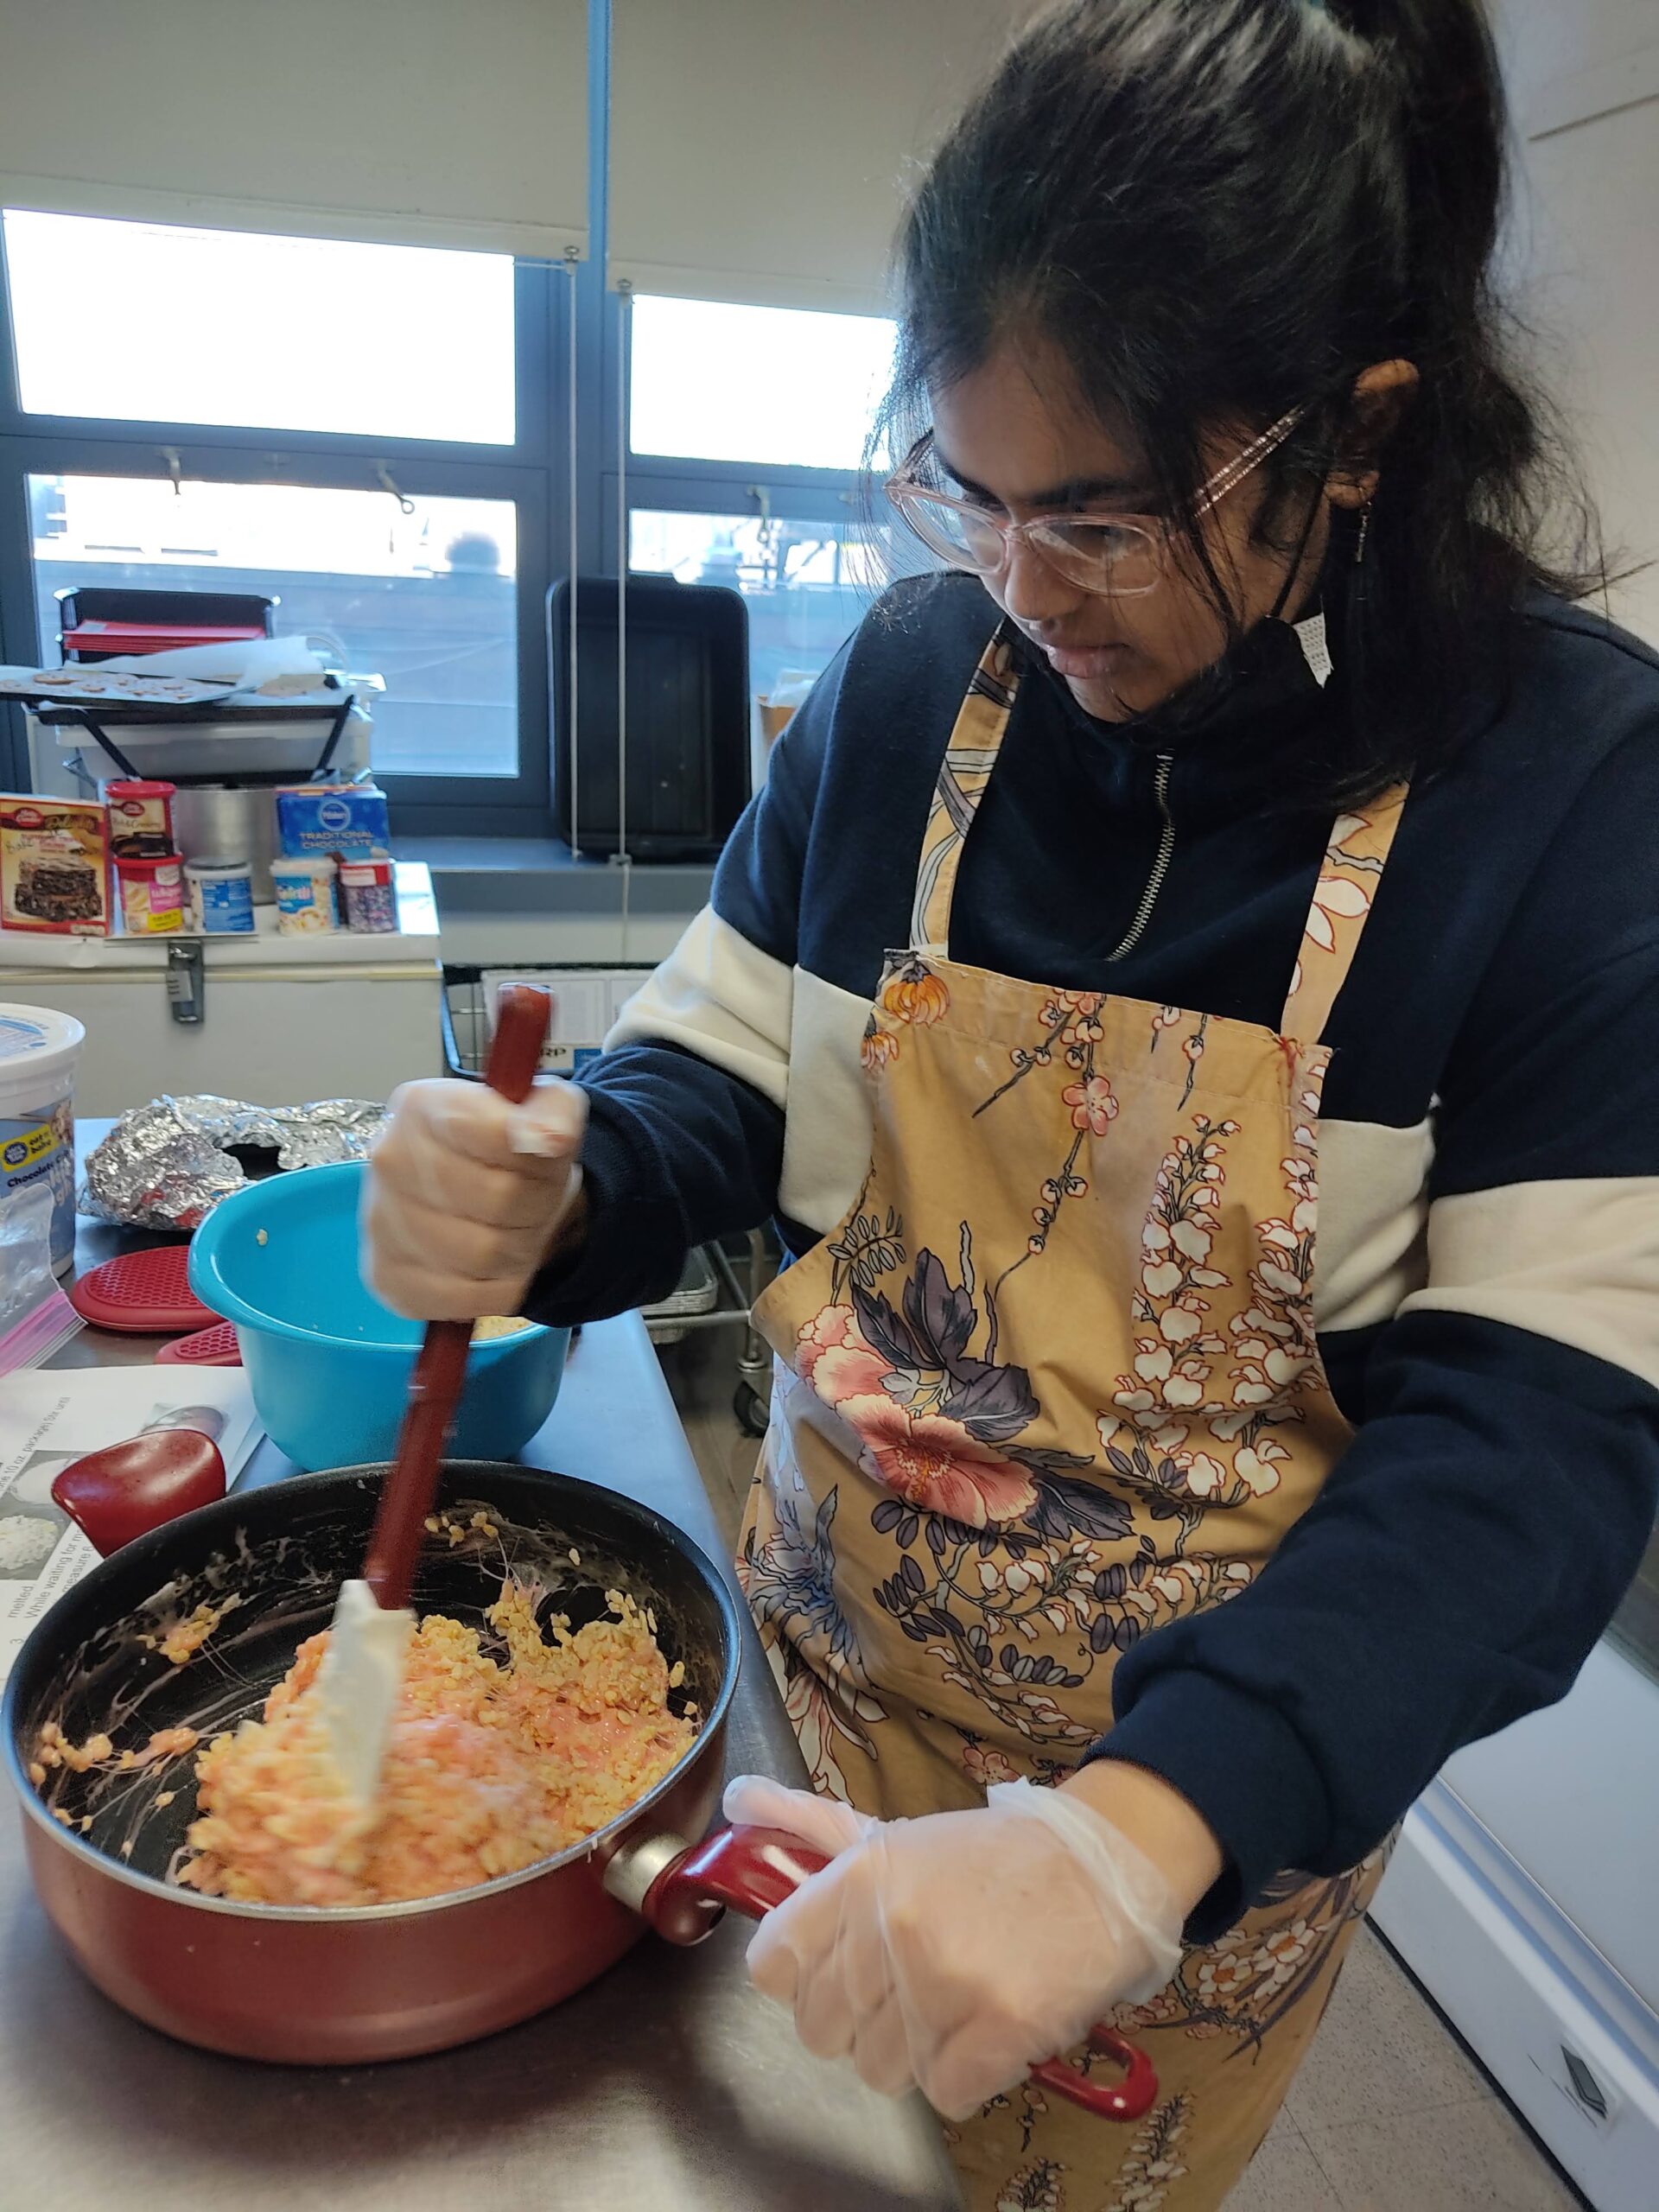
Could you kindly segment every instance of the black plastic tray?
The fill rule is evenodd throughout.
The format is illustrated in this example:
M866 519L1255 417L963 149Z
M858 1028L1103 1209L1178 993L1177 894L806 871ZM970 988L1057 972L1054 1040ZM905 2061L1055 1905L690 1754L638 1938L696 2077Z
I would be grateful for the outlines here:
M627 725L626 845L632 857L650 861L705 861L717 856L750 794L747 622L741 594L725 587L682 584L669 577L631 576L626 596ZM580 734L575 841L583 853L612 855L619 849L618 592L615 579L581 579L578 587L577 708ZM571 834L569 582L564 579L548 595L552 785L556 823L567 841Z

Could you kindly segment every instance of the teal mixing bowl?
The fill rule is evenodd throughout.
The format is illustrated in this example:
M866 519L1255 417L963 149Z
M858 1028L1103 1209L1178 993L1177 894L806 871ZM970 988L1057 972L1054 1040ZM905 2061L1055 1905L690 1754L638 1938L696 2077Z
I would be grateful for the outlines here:
M204 1305L236 1325L243 1362L260 1421L278 1447L308 1471L389 1460L393 1456L422 1329L389 1312L365 1287L359 1274L358 1206L364 1170L359 1162L293 1170L248 1185L222 1200L194 1234L189 1255L189 1286ZM534 1326L474 1344L452 1452L458 1458L498 1459L515 1454L540 1427L556 1401L568 1348L568 1331Z

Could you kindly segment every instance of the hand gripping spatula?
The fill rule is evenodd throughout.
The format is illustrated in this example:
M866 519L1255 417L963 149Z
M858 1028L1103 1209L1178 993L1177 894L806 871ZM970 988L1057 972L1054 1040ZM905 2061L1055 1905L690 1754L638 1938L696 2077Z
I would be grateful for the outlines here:
M425 1525L434 1505L441 1463L464 1382L473 1324L445 1321L429 1324L411 1379L410 1399L393 1465L383 1484L362 1577L343 1582L318 1680L318 1694L335 1764L359 1808L372 1807L401 1686L404 1653L416 1624L410 1599ZM529 1096L540 1059L550 1012L547 994L526 986L507 986L500 993L486 1077L490 1087L515 1105Z

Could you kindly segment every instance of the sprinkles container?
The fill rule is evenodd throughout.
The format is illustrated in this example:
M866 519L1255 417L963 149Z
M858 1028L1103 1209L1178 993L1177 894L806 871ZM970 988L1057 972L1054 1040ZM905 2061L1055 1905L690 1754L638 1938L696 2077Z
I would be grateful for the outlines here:
M378 856L366 859L342 859L339 866L339 880L346 929L355 932L395 932L398 927L393 861L388 857Z

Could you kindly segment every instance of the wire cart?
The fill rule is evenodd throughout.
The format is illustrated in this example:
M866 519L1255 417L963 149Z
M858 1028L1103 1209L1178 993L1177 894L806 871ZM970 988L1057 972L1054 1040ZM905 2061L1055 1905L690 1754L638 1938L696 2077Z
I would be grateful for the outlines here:
M688 1255L679 1284L667 1298L643 1310L648 1332L658 1346L677 1344L690 1333L724 1327L740 1331L732 1409L745 1433L759 1439L766 1431L771 1382L771 1352L753 1326L752 1311L775 1269L772 1243L766 1231L758 1230L741 1238L696 1247ZM613 963L515 964L511 969L445 964L440 1019L445 1065L450 1075L480 1081L487 1049L493 990L506 979L543 985L557 997L562 981L587 1004L611 1001L644 982L650 967L624 968ZM543 1070L572 1074L597 1055L607 1018L590 1041L551 1044L543 1056Z

